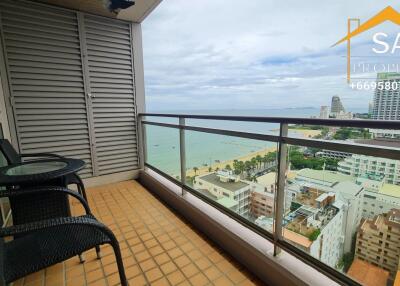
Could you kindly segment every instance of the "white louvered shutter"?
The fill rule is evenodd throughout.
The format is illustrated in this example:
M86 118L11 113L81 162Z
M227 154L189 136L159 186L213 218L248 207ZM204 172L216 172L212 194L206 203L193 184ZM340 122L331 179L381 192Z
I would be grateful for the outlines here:
M138 168L138 160L136 136L136 120L134 86L133 56L132 52L130 24L94 16L85 15L84 20L87 55L89 80L89 86L91 97L97 166L97 170L100 175L132 170Z
M79 34L76 13L27 2L0 0L0 12L7 64L13 110L20 150L23 153L29 153L50 152L75 158L83 159L86 163L86 168L80 173L84 177L92 176L92 160L88 128Z

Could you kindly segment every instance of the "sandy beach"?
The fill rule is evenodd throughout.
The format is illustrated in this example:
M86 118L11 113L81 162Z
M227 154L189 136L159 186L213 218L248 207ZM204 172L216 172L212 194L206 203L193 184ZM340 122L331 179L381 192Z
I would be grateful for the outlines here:
M288 127L291 132L296 132L302 135L303 138L312 138L316 136L321 134L321 130L302 129L293 128ZM269 131L279 132L279 129L272 129Z
M212 169L214 170L217 168L221 169L225 168L225 166L229 164L232 168L234 160L243 161L249 161L254 157L258 155L263 156L270 152L276 151L277 147L269 147L267 148L253 152L243 156L235 158L231 160L222 161L219 163L215 163L211 165ZM204 174L209 173L209 166L198 166L199 170L196 173L196 175L200 175ZM193 169L187 170L186 176L194 176L195 174Z
M311 138L321 134L321 130L317 130L301 129L292 129L288 128L290 129L288 130L295 131L302 134L305 138Z

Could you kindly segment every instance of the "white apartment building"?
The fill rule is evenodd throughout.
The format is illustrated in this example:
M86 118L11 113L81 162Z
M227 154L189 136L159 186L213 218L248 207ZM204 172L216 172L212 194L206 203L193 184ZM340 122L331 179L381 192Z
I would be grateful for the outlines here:
M373 138L387 138L400 139L400 130L384 129L369 129L369 132L372 133Z
M400 209L400 186L391 184L384 183L383 179L376 177L361 177L357 179L357 183L363 186L364 190L363 196L362 215L363 218L373 218L378 215L386 213L392 209Z
M356 154L353 154L352 156L345 159L338 164L338 171L344 174L350 175L354 177L359 177L366 176L371 174L373 175L384 176L384 182L391 184L400 185L400 161L396 160L389 159L369 156Z
M209 196L222 205L233 210L239 214L245 216L249 215L250 209L250 193L251 189L256 187L254 183L244 181L240 180L239 176L234 175L232 171L227 171L223 170L215 173L211 173L199 176L196 177L194 181L194 188Z
M340 151L336 151L323 149L323 150L320 151L315 153L316 157L328 158L333 159L343 159L351 156L353 154L346 152Z

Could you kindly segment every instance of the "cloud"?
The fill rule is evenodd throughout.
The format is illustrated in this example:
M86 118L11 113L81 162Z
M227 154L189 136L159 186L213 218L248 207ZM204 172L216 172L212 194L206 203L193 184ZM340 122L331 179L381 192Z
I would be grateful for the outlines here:
M161 4L143 24L143 34L146 92L146 104L149 109L159 109L274 108L329 105L332 94L342 96L346 107L368 107L368 103L372 98L372 92L353 90L346 85L346 45L330 48L339 39L347 34L347 17L359 17L364 21L389 5L400 8L394 1L385 1L384 5L376 1L319 1L315 0L305 1L288 0L284 1L260 0L245 1L233 0L229 1L219 0L164 0ZM354 39L352 47L360 54L370 50L370 34ZM386 29L391 31L397 28L387 25Z

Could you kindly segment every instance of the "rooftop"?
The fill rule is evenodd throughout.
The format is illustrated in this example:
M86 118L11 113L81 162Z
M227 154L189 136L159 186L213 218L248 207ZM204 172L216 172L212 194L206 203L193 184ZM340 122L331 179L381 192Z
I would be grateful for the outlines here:
M379 193L390 196L400 198L400 186L391 184L384 184L382 188L379 191Z
M264 186L269 187L273 184L277 183L276 182L276 174L275 172L271 172L266 174L265 174L261 176L257 177L257 183L258 183Z
M356 258L353 262L347 274L351 277L359 282L365 286L387 286L387 281L389 277L389 272L379 267L373 265L365 261Z
M218 176L214 173L210 173L210 174L199 176L198 179L201 179L207 182L217 186L225 189L232 192L237 191L248 186L248 184L241 181L235 182L222 182Z
M400 231L400 210L396 209L393 209L388 212L387 213L378 215L371 219L362 219L360 226L360 230L364 232L372 231L376 231L382 229L385 225L389 225L392 227L392 231Z
M126 181L120 183L105 185L87 190L89 204L96 217L110 228L116 236L120 244L126 272L130 285L201 285L206 284L213 285L263 285L257 281L250 274L201 234L196 231L192 226L166 207L136 181ZM33 286L37 285L46 286L63 285L67 286L96 285L112 286L120 283L113 253L109 245L101 248L102 258L98 261L94 249L84 253L86 261L82 265L76 257L25 277L15 282L13 286ZM83 212L81 205L73 200L71 209L75 215Z
M334 191L353 196L357 196L363 189L362 186L350 181L342 181L340 182L339 182L332 188Z
M297 177L303 177L309 179L315 180L325 184L330 184L331 186L334 184L338 182L349 181L353 181L353 180L352 176L343 174L337 172L325 170L315 170L306 168L301 170L297 172Z
M309 248L313 242L311 241L306 237L302 235L288 229L284 228L283 230L283 234L284 238L293 242L297 244L306 248Z

